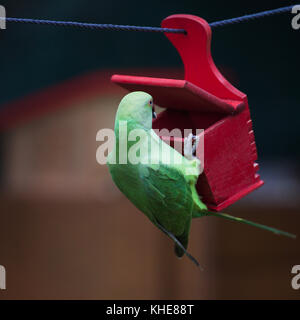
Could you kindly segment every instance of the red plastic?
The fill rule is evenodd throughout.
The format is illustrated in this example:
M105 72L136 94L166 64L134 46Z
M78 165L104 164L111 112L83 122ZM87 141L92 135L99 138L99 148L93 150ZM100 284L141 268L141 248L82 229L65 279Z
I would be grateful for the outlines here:
M179 34L167 33L166 35L178 51L183 61L185 70L185 80L180 80L118 75L112 76L112 81L131 91L145 91L153 96L155 104L166 108L153 123L153 128L161 129L166 128L170 130L175 128L184 129L204 129L204 171L200 176L197 183L197 191L210 210L220 211L263 184L257 172L258 168L256 148L248 104L247 96L231 85L216 68L211 56L211 29L206 21L198 17L190 15L173 15L162 21L162 27L170 28L185 29L187 34Z

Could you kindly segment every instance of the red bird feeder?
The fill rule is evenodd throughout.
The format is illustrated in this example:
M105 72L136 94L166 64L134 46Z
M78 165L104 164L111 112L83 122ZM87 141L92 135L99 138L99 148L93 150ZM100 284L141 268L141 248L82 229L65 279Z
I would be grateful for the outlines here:
M183 61L185 70L185 79L181 80L120 75L114 75L111 80L130 91L144 91L152 95L156 104L166 109L153 122L153 128L160 129L165 128L171 130L175 128L184 129L204 129L204 171L199 177L197 184L197 190L203 201L210 210L220 211L232 204L242 197L261 186L263 182L257 172L259 167L256 162L257 154L247 98L246 94L242 93L230 84L221 74L216 67L211 56L211 29L206 21L196 16L188 15L172 15L163 20L162 27L186 30L186 34L167 33L166 35L178 51Z

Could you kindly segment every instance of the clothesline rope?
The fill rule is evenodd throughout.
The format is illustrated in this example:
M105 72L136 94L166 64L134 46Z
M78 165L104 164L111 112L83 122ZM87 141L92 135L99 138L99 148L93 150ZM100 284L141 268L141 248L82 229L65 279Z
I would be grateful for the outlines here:
M86 29L108 30L125 31L131 31L154 32L177 33L186 33L185 29L178 29L155 27L138 26L126 25L106 24L86 23L82 22L62 21L47 20L35 19L17 18L7 17L8 18L1 17L0 20L6 20L6 22L19 23L23 23L43 25L47 25L69 27L74 27ZM257 19L265 17L283 13L290 12L295 5L283 7L282 8L274 9L252 14L245 15L240 17L213 22L209 24L211 28L215 28L227 25L235 24L243 22L251 21Z

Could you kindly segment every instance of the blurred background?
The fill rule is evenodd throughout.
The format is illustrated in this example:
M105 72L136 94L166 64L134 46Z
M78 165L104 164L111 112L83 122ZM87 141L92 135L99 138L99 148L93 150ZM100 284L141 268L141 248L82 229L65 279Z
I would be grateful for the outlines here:
M115 73L146 75L158 75L171 78L182 78L183 66L175 49L163 34L103 31L91 31L58 27L15 24L7 23L7 30L0 30L1 54L0 130L0 265L5 266L7 274L7 290L0 292L1 299L300 299L300 292L291 288L291 267L300 263L300 241L276 236L264 231L211 217L194 220L191 232L190 251L205 268L202 273L187 259L178 260L173 254L173 243L158 230L114 187L106 167L96 163L96 150L99 144L95 139L97 131L102 128L112 128L117 106L125 91L110 83L110 76ZM213 30L212 52L215 63L235 86L248 95L258 150L261 176L266 185L227 208L226 212L295 233L300 235L299 130L300 125L299 92L299 32L291 28L291 15L289 13ZM30 0L24 1L9 0L0 2L6 8L8 17L18 17L153 26L158 26L166 16L177 13L186 13L200 16L210 22L297 3L297 1L191 1L150 1L142 3L136 0L86 1Z

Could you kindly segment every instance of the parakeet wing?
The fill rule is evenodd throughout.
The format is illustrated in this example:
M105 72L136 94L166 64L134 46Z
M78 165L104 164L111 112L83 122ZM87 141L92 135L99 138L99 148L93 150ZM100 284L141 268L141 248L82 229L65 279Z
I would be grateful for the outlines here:
M159 164L161 165L149 165L140 167L140 175L147 200L147 208L151 213L164 227L175 235L178 236L183 234L188 223L191 218L193 203L191 195L190 187L181 171L174 166Z

